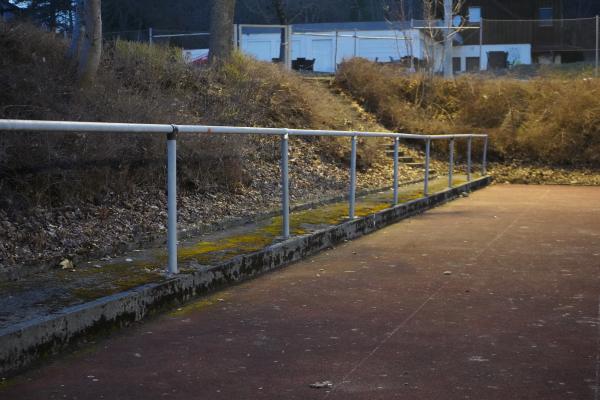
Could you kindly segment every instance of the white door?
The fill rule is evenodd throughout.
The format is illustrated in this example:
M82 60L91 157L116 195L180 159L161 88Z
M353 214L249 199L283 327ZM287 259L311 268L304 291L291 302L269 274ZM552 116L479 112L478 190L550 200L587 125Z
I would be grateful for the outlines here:
M329 39L312 39L312 57L315 59L314 70L318 72L334 72L334 68L333 61L334 55L333 40Z

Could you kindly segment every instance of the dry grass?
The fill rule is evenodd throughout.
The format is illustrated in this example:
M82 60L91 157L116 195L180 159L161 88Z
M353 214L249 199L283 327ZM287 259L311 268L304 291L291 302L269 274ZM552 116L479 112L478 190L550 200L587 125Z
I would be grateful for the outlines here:
M304 81L300 76L285 71L275 65L263 63L238 55L228 64L219 68L197 68L184 63L180 49L121 41L106 43L96 85L84 91L75 85L75 66L66 56L67 44L57 37L28 25L0 24L0 118L44 119L152 123L174 123L334 129L380 129L377 124L357 120L356 115L320 84ZM136 187L162 184L164 175L164 139L157 136L62 134L45 135L0 133L0 188L3 192L0 208L29 207L43 202L57 205L84 200L98 203L111 193L134 193ZM180 182L183 190L236 190L247 184L252 177L248 172L249 153L277 162L277 138L201 137L182 137L180 148ZM329 161L343 162L349 150L345 140L312 140L321 155ZM363 168L377 159L373 143L359 146L359 155Z
M517 159L555 164L600 166L600 80L575 75L571 76L547 74L530 80L519 80L508 78L460 77L452 81L405 73L396 67L378 65L365 60L356 59L343 64L336 77L337 83L364 104L366 108L377 115L385 126L394 130L435 134L481 132L489 133L491 137L491 156L498 160Z

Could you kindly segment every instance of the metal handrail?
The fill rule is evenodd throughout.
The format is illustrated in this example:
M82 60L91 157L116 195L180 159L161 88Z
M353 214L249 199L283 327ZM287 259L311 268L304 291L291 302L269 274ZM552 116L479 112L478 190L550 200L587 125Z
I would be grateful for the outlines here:
M349 131L246 127L166 124L141 124L61 121L21 120L0 119L0 131L64 132L162 134L167 136L167 203L168 219L167 223L168 273L174 274L178 273L177 258L177 214L176 191L176 143L178 134L235 134L280 136L281 140L282 223L282 235L284 239L290 238L289 197L289 147L288 142L290 136L318 136L351 137L351 146L349 204L349 220L355 219L356 169L357 137L378 138L394 138L394 145L393 206L398 205L398 145L400 139L412 139L425 141L424 197L428 195L431 140L449 140L450 145L449 170L449 187L452 187L452 176L454 164L454 143L456 139L467 139L467 179L471 182L471 151L473 138L483 138L482 167L482 174L486 175L486 167L488 140L488 134L461 134L427 135L389 132L357 132Z

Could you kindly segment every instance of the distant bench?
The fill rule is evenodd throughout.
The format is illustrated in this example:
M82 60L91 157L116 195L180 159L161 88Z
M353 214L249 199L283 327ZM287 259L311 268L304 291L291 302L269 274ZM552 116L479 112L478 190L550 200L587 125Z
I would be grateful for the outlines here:
M313 71L314 69L314 64L316 59L296 58L298 59L292 60L292 68L293 70L304 71Z

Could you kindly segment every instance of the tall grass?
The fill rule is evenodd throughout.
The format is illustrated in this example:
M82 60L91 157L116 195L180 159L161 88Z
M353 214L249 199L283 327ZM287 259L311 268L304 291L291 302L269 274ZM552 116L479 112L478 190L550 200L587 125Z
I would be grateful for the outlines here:
M568 76L548 75L528 80L463 76L450 81L417 74L408 74L396 67L376 64L363 59L355 59L342 64L336 76L337 83L365 105L367 109L376 114L388 129L434 134L451 133L484 132L491 134L491 156L500 160L515 159L555 164L600 166L600 79L584 78L579 75Z

